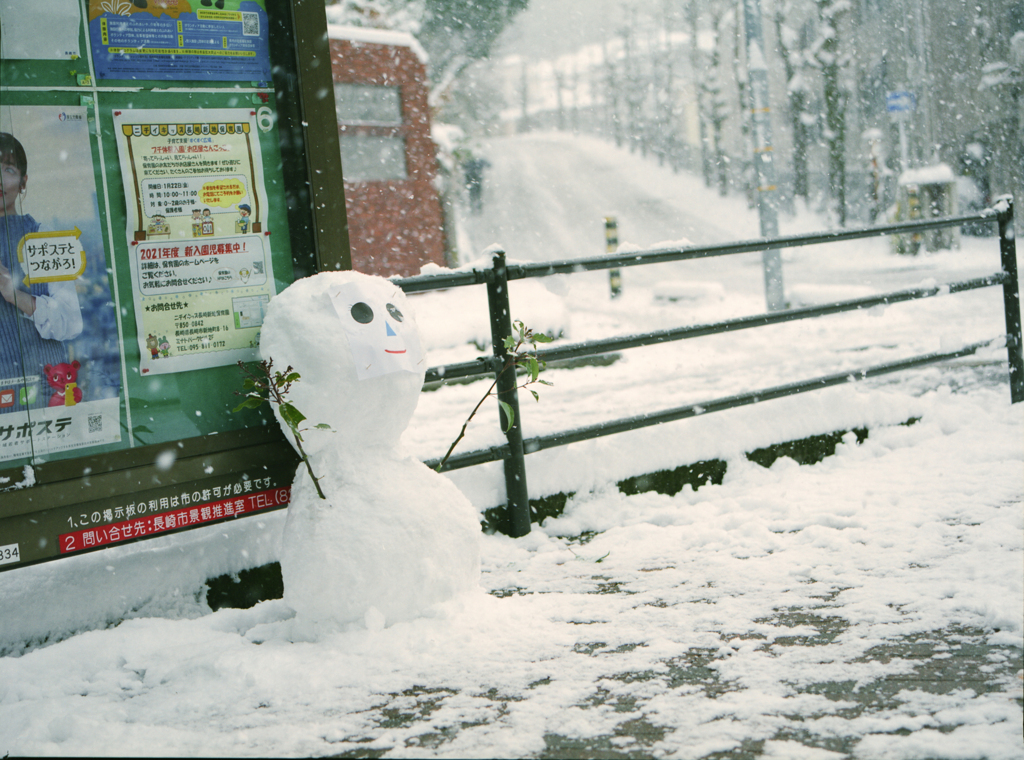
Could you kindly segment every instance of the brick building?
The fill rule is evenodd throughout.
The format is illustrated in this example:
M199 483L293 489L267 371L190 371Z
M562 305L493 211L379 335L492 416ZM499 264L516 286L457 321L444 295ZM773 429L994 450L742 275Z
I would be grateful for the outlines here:
M445 242L442 212L434 180L437 172L435 146L431 138L424 51L410 34L339 25L328 26L353 269L385 276L418 274L421 266L430 262L443 265Z

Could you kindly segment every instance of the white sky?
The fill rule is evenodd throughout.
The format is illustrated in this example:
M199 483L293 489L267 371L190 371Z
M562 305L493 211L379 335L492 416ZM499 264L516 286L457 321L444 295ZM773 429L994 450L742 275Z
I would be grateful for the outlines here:
M571 52L585 45L612 38L618 31L624 18L623 7L628 4L622 0L531 0L528 8L519 15L512 26L504 33L496 52L500 54L518 54L533 58L547 58Z

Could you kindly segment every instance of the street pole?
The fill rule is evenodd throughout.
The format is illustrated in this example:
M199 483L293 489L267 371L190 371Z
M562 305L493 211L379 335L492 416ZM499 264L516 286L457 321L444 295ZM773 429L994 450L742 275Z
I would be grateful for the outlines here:
M745 34L747 46L747 64L751 95L752 126L754 141L754 163L756 168L758 184L758 201L761 235L765 238L778 237L778 222L775 193L776 189L775 170L772 158L772 139L768 87L768 75L765 55L760 5L759 0L743 0ZM762 257L767 305L769 312L786 309L784 292L781 253L778 249L762 251Z

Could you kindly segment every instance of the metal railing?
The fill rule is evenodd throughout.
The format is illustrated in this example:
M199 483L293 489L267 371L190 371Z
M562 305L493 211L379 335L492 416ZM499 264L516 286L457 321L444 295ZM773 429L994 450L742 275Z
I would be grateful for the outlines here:
M450 456L442 470L456 469L500 460L504 462L509 532L516 537L530 532L530 511L524 455L558 446L832 386L945 361L973 354L991 341L967 345L955 351L933 353L720 398L527 439L523 439L515 373L503 371L509 358L503 340L512 333L508 282L513 280L697 259L898 234L908 234L978 222L998 223L1001 270L988 276L932 287L921 287L809 307L796 308L716 322L538 349L536 354L539 360L548 361L592 356L618 350L723 333L1001 285L1003 289L1007 348L1012 403L1024 401L1024 369L1012 199L1009 195L996 200L993 208L970 215L929 219L889 225L747 241L703 247L671 248L529 264L507 264L504 251L493 250L492 268L416 276L393 281L408 294L478 284L487 285L493 355L428 369L426 382L492 375L496 377L498 399L511 407L515 424L508 425L499 404L499 420L506 433L506 444ZM440 459L426 462L436 467Z

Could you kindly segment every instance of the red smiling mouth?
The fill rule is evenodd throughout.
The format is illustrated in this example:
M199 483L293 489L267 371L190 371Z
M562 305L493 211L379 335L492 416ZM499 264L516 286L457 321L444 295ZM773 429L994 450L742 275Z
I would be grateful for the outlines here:
M406 349L398 350L391 350L385 349L385 352L391 354L402 354L406 353Z

